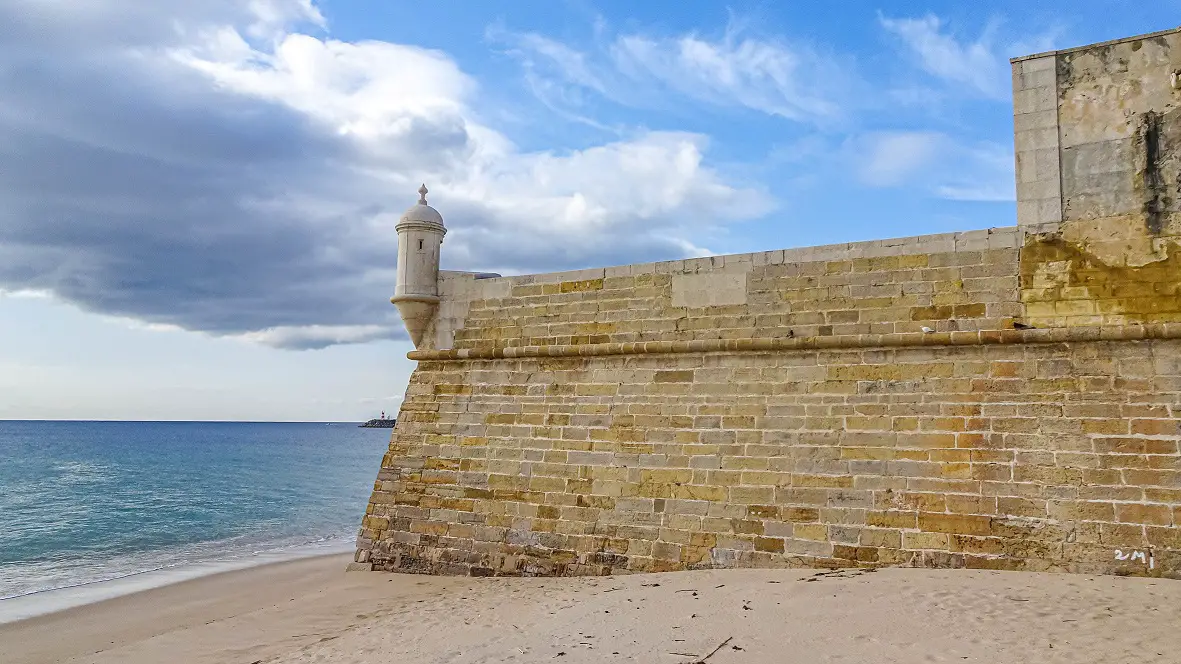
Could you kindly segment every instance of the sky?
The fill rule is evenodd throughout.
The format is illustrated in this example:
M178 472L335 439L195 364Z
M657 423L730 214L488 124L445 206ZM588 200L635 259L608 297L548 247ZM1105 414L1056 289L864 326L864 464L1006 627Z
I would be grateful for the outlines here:
M398 219L425 182L448 227L442 268L519 274L1015 225L1010 57L1172 28L1181 0L1146 3L1077 1L959 3L552 0L402 2L398 0L0 0L0 419L356 421L397 410L413 367L410 344L392 305Z

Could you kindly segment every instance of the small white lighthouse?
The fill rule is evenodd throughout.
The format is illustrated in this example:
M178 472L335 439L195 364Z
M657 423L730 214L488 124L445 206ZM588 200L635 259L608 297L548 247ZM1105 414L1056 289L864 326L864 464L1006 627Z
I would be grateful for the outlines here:
M441 214L426 202L427 189L424 183L418 190L420 200L405 212L396 226L399 240L396 289L391 302L396 305L412 340L416 347L420 346L424 335L435 315L440 299L438 293L438 280L440 261L440 247L446 232Z

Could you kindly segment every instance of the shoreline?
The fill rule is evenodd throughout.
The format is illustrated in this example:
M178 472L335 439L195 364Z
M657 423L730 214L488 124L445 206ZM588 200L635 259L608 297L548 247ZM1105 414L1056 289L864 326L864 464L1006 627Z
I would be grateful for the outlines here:
M168 566L127 573L112 578L85 582L37 591L0 599L0 626L61 612L151 590L202 579L211 576L311 558L339 555L352 552L352 543L341 541L330 541L323 543L312 543L273 550L265 550L254 554Z
M6 656L14 657L13 663L28 664L73 661L79 657L99 655L113 646L140 644L166 634L215 623L240 613L254 611L260 606L278 602L280 596L307 591L309 587L319 588L336 576L341 576L352 555L334 553L266 563L207 574L0 624L0 642L6 644ZM155 657L136 661L163 661ZM60 639L60 634L70 634L70 639ZM113 661L123 661L121 655Z
M558 658L565 664L638 661L675 664L695 661L720 647L709 664L768 664L785 661L905 663L920 661L1007 664L1172 662L1181 642L1171 617L1181 600L1181 582L1164 579L957 569L883 568L878 570L754 569L709 570L602 577L531 578L509 577L475 578L344 571L352 556L340 553L281 562L210 575L3 625L0 629L5 664L154 664L158 662L269 664L375 664L393 661L436 663L551 662Z

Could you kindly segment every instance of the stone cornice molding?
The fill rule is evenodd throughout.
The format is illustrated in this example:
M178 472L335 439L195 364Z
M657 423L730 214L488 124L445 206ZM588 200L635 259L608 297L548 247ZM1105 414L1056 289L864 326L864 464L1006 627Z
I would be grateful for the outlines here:
M1041 344L1074 342L1133 341L1160 339L1181 339L1181 322L1138 325L969 331L818 336L802 338L763 338L583 344L410 351L407 355L410 360L423 361L484 360L541 357L576 357L692 353L752 352L876 348L943 347L1015 344Z

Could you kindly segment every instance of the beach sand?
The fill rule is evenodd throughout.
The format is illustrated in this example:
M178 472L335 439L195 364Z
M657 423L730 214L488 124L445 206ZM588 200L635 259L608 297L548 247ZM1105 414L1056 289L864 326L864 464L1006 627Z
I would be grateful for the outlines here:
M219 574L0 626L0 661L9 664L61 662L160 663L225 663L556 662L560 663L630 661L677 664L708 658L708 664L946 662L1039 663L1181 662L1181 582L1159 579L960 570L886 569L877 571L725 570L592 578L449 578L344 571L348 556L327 556Z

